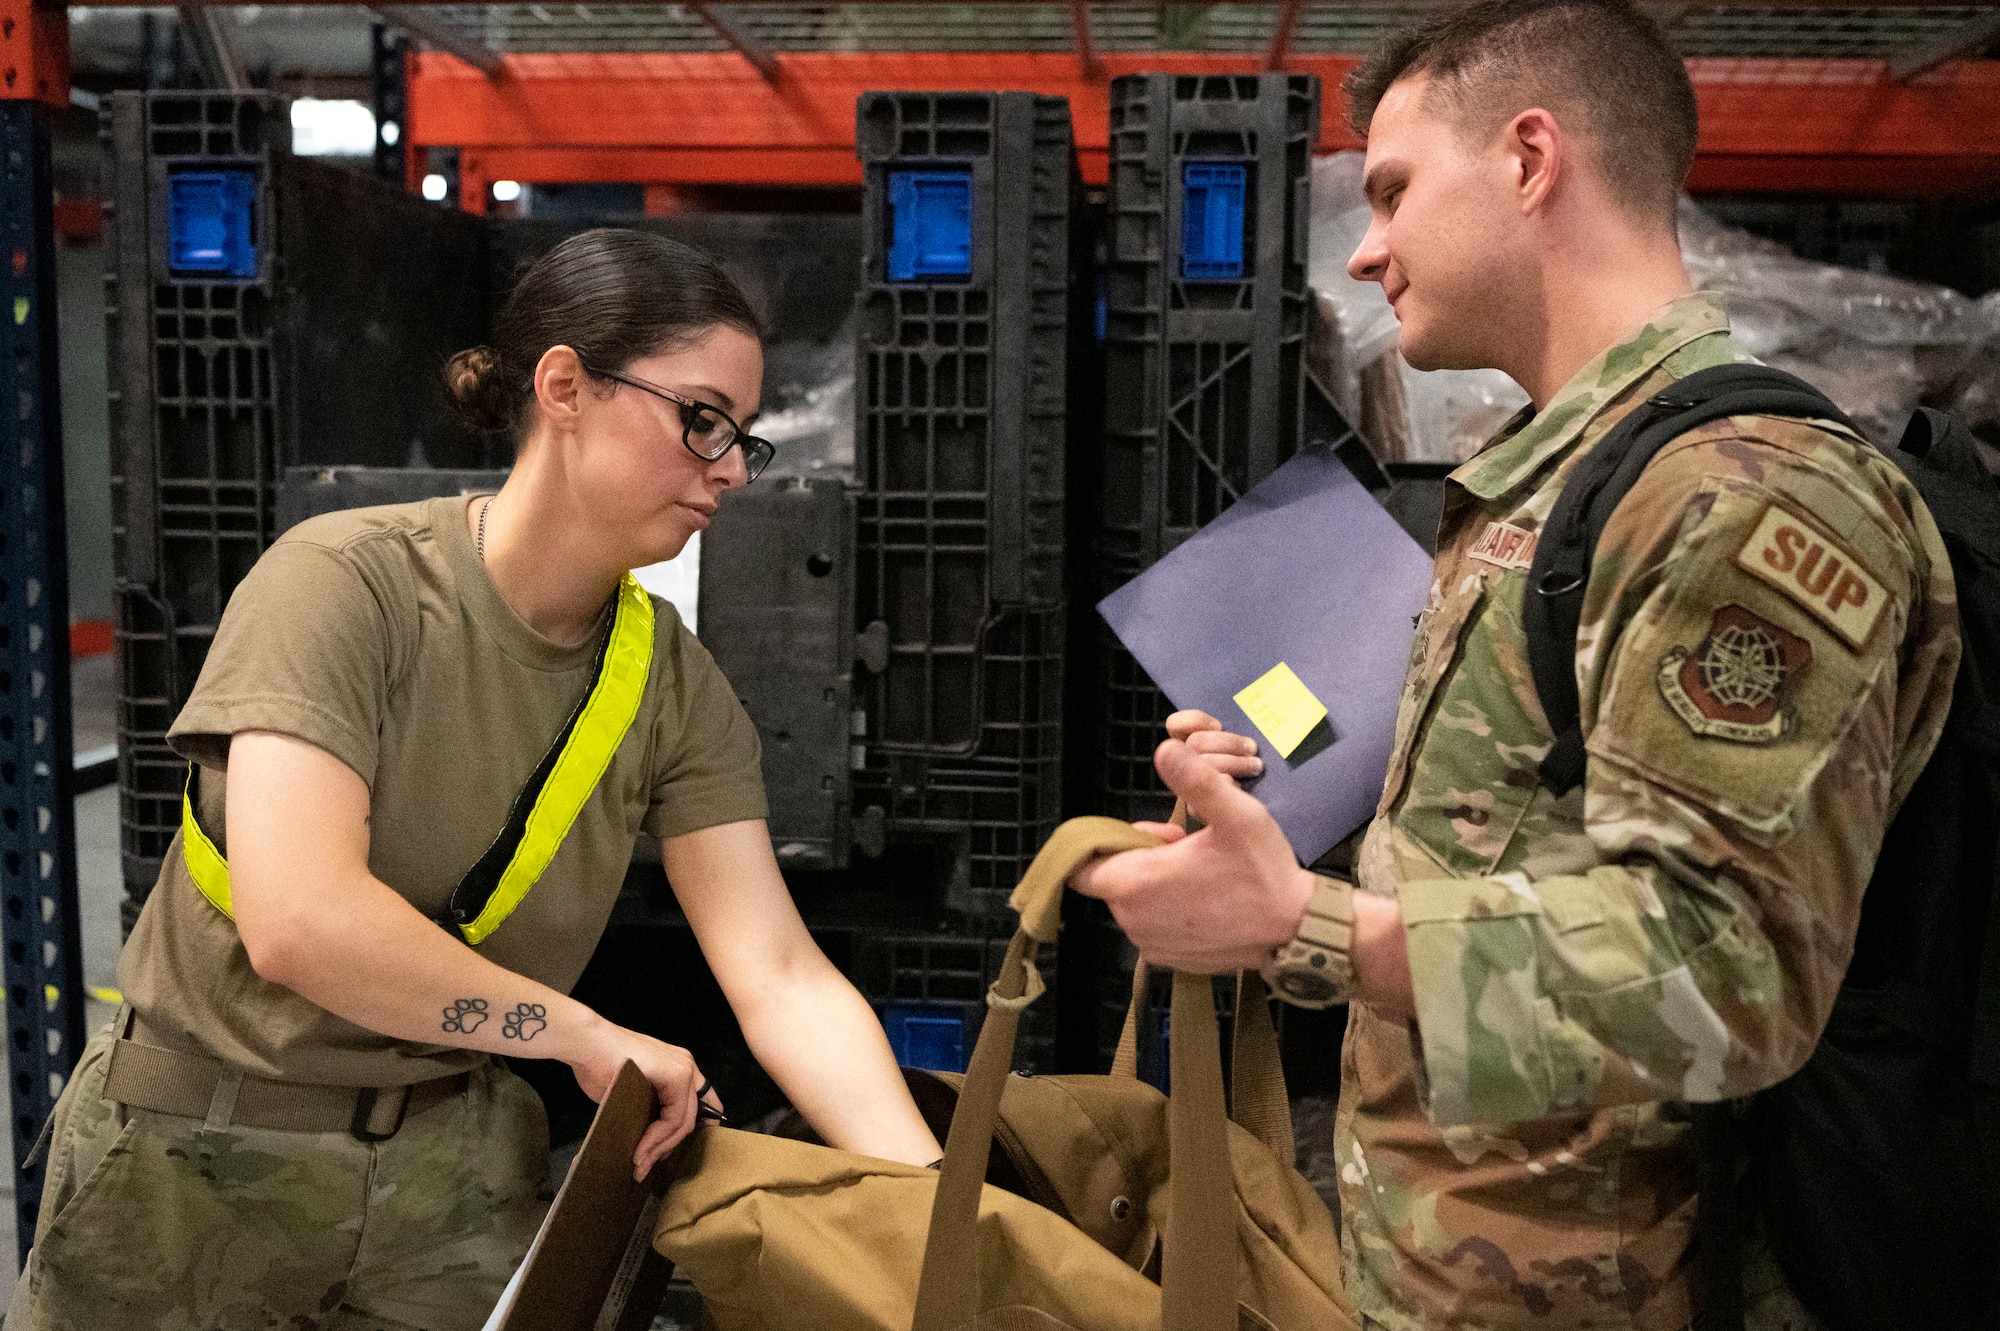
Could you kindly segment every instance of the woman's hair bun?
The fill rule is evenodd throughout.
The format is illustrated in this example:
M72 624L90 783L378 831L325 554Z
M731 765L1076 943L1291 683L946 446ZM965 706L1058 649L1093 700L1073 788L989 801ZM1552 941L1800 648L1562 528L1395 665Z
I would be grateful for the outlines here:
M490 347L480 346L457 352L447 362L444 375L446 388L455 411L467 425L482 431L496 431L512 427L515 405L507 392L500 354Z

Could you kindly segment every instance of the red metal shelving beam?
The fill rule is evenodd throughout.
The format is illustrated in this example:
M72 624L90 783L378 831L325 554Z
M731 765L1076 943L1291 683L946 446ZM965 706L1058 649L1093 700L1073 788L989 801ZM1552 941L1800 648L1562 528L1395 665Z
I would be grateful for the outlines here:
M64 6L51 0L0 0L0 100L38 100L61 108L70 105L70 57L67 13Z
M478 208L491 181L626 181L654 184L852 184L861 179L853 154L854 100L863 89L1022 89L1069 97L1084 178L1100 184L1107 173L1108 77L1144 71L1214 74L1255 73L1258 55L1100 54L1101 78L1084 79L1072 54L785 53L775 57L783 77L772 85L734 54L509 55L501 77L490 80L448 55L424 54L413 61L407 129L413 146L459 146L468 202ZM1956 61L1907 84L1894 80L1881 60L1691 59L1704 130L1693 186L1701 190L1862 193L1883 197L1940 197L1983 192L2000 183L2000 61ZM1292 54L1288 69L1319 74L1330 91L1318 147L1321 152L1359 146L1346 127L1336 87L1356 57Z

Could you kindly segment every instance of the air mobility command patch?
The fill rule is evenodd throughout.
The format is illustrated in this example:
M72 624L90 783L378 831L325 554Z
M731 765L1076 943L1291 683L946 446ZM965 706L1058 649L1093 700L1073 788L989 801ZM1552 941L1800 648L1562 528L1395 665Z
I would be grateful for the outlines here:
M1884 584L1853 552L1777 503L1770 503L1735 559L1739 567L1784 594L1833 630L1852 650L1862 650L1890 599Z
M1661 660L1657 677L1660 691L1675 714L1696 734L1748 744L1768 744L1784 736L1793 721L1786 704L1812 664L1812 644L1742 607L1731 603L1715 610L1706 636L1696 648L1672 647Z

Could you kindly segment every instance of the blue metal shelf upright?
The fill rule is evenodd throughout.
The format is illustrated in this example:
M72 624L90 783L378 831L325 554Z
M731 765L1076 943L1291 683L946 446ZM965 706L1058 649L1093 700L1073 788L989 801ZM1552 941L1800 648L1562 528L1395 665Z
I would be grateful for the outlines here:
M0 939L4 973L18 1253L24 1256L32 1239L43 1184L43 1165L26 1163L79 1054L84 1038L84 997L79 943L69 666L67 562L57 348L51 152L52 106L68 102L64 8L13 1L0 6L0 281L0 372L12 380L0 418Z

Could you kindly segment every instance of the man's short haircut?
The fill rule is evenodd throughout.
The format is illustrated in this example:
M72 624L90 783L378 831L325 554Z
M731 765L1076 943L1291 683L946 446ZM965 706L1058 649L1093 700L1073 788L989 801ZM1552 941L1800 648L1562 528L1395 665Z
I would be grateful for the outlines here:
M1353 130L1365 138L1378 105L1391 86L1406 78L1429 74L1433 84L1426 97L1439 99L1471 133L1491 133L1522 111L1539 106L1589 137L1600 172L1614 195L1637 214L1673 224L1678 195L1695 158L1697 107L1685 66L1655 23L1628 0L1477 0L1389 38L1344 80Z

